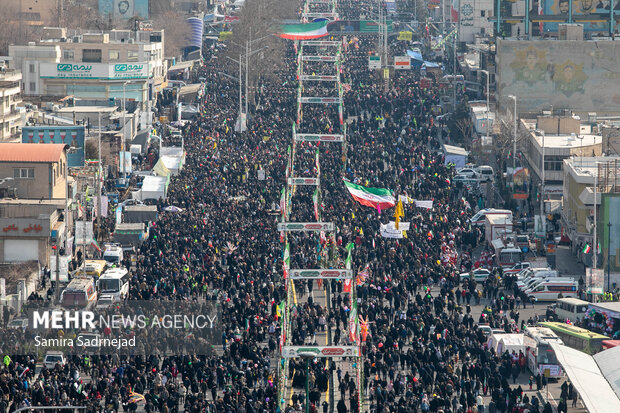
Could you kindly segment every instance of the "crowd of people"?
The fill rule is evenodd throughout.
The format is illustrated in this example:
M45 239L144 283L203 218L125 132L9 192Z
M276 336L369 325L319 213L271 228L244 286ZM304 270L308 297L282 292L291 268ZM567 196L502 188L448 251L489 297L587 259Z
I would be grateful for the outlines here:
M470 312L470 300L493 299L483 321L510 331L514 328L505 312L515 308L509 289L498 283L461 282L461 268L472 269L473 250L482 234L467 223L477 199L451 182L454 172L439 150L442 133L430 109L441 99L437 87L421 88L419 71L395 72L388 91L368 66L368 53L376 47L376 38L362 35L348 38L343 58L344 118L347 125L346 145L305 143L296 147L295 176L316 176L315 155L319 152L321 175L321 221L336 223L334 250L343 258L352 242L354 270L368 269L368 278L356 288L359 315L367 321L370 330L363 348L363 381L359 384L352 370L343 371L338 364L313 359L307 374L303 360L291 360L289 381L294 388L302 389L309 373L311 410L328 412L329 404L322 397L332 379L338 394L337 412L358 412L357 396L363 391L366 407L378 412L499 412L548 411L539 400L508 384L516 368L520 370L519 359L483 348L486 340ZM211 300L221 307L223 333L210 355L171 355L169 351L155 348L149 356L100 355L71 357L65 365L36 372L35 356L11 356L0 369L0 413L31 405L86 405L89 412L131 410L143 405L146 412L276 412L280 403L277 386L280 304L287 296L283 275L283 245L275 225L280 219L280 198L285 179L292 126L297 120L296 58L292 45L288 45L285 65L272 68L279 83L266 84L258 90L260 105L253 105L247 132L236 132L236 84L219 74L219 48L205 49L204 63L191 74L205 81L199 116L183 127L186 160L182 171L169 182L168 199L158 201L159 217L139 251L132 272L130 300ZM330 305L314 301L310 291L326 287L315 282L295 282L295 289L304 299L292 305L291 340L294 345L315 344L317 332L333 331L332 343L349 343L348 316L352 303L341 282L332 281ZM411 224L403 239L382 238L379 226L393 220L393 210L378 211L356 203L343 185L343 178L370 187L388 188L408 199L432 201L432 208L421 208L407 202L403 220ZM291 268L317 268L326 242L317 234L301 234L290 238ZM304 105L297 132L339 133L341 129L337 107ZM299 187L292 199L291 221L314 221L312 191ZM304 85L305 96L334 95L324 86ZM301 411L305 398L298 391L287 405L287 411ZM341 15L359 15L358 3L339 2ZM307 70L325 74L329 65L308 63ZM164 212L167 205L179 206L181 212ZM490 395L492 402L484 408L481 395Z

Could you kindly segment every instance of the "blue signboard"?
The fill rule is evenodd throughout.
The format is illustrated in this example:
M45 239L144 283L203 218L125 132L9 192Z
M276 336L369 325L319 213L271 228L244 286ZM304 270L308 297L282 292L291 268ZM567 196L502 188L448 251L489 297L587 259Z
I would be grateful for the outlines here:
M84 166L84 154L85 126L63 126L41 125L39 126L26 126L22 127L22 143L39 143L43 144L47 143L66 144L75 149L72 153L68 153L67 158L68 167L80 167Z

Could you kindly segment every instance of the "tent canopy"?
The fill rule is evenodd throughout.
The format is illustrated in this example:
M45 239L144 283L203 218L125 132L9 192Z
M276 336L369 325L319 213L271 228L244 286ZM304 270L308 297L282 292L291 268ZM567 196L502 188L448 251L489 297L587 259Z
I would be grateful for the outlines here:
M575 388L579 393L589 413L597 413L620 412L620 400L614 391L593 357L581 351L562 345L552 342L548 342L554 351L559 362L562 366ZM618 359L615 355L612 355L617 363Z

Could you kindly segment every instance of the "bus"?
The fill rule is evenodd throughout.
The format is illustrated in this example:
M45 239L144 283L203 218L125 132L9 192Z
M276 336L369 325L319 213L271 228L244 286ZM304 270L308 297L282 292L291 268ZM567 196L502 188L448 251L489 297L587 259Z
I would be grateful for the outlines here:
M497 265L503 268L509 268L513 266L522 260L522 253L521 249L511 246L509 246L500 250L498 254L496 251L496 261Z
M61 305L64 307L74 309L91 309L95 304L97 300L97 292L94 286L92 278L88 277L89 278L74 278L63 291L61 295Z
M562 340L548 327L528 327L525 331L526 341L525 339L527 364L530 371L535 375L545 375L545 370L550 371L547 377L554 378L558 378L562 377L563 373L562 369L556 357L554 352L549 343L551 342L563 344Z
M564 323L556 322L540 322L539 325L550 328L567 346L584 352L591 355L596 353L602 350L604 340L608 340L611 338L588 330Z
M127 298L129 291L129 285L130 275L127 269L123 268L111 268L102 275L97 282L97 288L100 294L108 294L113 296L115 300L119 301Z
M584 317L588 309L589 302L576 298L562 298L557 301L555 311L558 319L563 321L570 320L573 324L578 320L583 320Z

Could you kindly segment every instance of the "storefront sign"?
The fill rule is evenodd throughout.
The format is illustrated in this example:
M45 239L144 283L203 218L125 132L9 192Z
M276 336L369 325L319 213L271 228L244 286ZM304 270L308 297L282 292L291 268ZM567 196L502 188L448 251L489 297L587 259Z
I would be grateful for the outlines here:
M24 237L50 237L50 229L49 220L36 220L21 218L0 218L0 237L11 237L15 238Z
M122 63L114 64L96 63L82 64L60 63L41 63L41 78L62 79L105 79L109 80L118 79L147 79L149 74L149 67L148 63Z

